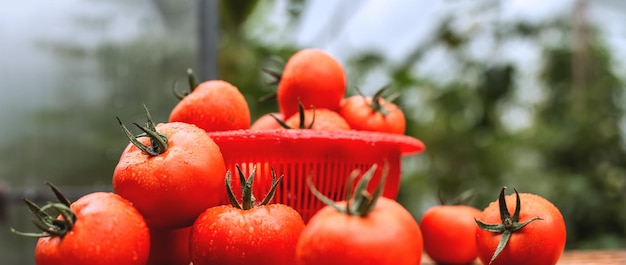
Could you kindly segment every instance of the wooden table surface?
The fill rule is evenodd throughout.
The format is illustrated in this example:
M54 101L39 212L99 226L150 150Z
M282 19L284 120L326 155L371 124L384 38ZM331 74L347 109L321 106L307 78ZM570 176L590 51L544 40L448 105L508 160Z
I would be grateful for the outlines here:
M557 265L573 265L577 264L584 265L626 265L626 250L587 250L583 251L568 251L564 252L559 261ZM434 265L435 263L425 255L422 264L425 265ZM477 260L472 264L479 265L482 264Z

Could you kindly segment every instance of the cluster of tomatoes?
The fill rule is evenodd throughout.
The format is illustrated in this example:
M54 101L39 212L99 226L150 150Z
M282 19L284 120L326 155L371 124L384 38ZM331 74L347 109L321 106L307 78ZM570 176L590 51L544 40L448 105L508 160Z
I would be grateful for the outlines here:
M553 265L557 263L565 246L566 234L566 227L562 216L558 208L545 198L534 194L517 192L513 194L505 196L505 187L503 187L497 200L491 203L482 211L470 206L460 204L440 205L432 207L423 214L420 224L424 242L424 250L437 264L471 264L478 258L482 264L498 265L529 264Z
M130 142L123 151L112 175L114 193L95 192L70 203L54 186L50 185L60 202L40 207L27 200L28 205L38 219L37 226L42 229L35 251L36 264L166 264L170 265L245 264L420 264L423 251L440 263L461 264L471 262L478 256L486 264L554 264L563 248L565 233L562 217L554 206L541 197L521 194L516 202L513 216L506 209L514 204L509 195L504 203L504 189L497 204L491 204L482 212L472 208L437 206L425 213L420 223L402 206L394 200L381 196L384 179L371 194L366 187L378 165L363 173L358 172L346 177L351 188L354 180L360 179L341 202L334 202L320 193L309 183L312 192L328 206L320 210L306 224L297 211L287 205L271 203L276 186L283 176L274 176L273 186L265 198L253 198L254 170L249 177L240 172L227 171L219 147L206 132L247 129L257 130L286 128L320 130L366 130L403 134L405 129L404 114L400 108L382 97L384 89L370 97L359 95L346 97L346 78L342 67L332 56L318 49L304 49L294 54L288 61L278 83L277 98L279 112L265 114L253 122L245 98L236 87L226 81L213 80L191 85L193 90L181 96L181 101L172 109L167 123L155 124L146 107L146 125L133 124L142 132L134 135L119 118L120 126ZM239 178L242 193L236 195L229 184L233 176ZM545 232L554 234L552 242L544 238ZM47 213L52 210L57 211L58 217Z

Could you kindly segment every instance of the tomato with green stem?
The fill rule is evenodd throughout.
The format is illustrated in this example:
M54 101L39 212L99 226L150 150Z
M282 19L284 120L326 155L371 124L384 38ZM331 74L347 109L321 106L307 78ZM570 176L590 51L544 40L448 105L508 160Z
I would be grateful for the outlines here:
M478 255L483 264L500 265L520 265L524 264L551 265L556 264L564 249L566 238L566 228L564 220L558 208L548 200L538 195L527 193L519 193L515 190L515 198L511 195L505 196L505 187L503 187L497 201L490 203L476 220L477 225L475 237ZM508 210L515 206L513 214Z
M222 155L218 145L209 137L205 131L192 124L178 122L162 123L155 126L148 111L144 106L148 121L145 127L135 124L144 133L135 136L118 120L122 130L130 141L121 156L113 172L113 190L130 201L144 217L149 227L156 229L172 229L190 226L201 212L210 207L219 205L224 197L223 179L226 169Z
M59 202L52 202L40 207L28 199L24 199L30 210L36 217L34 223L43 232L39 233L21 233L12 228L12 231L21 235L38 237L34 255L36 265L56 265L60 264L77 265L87 264L98 265L142 265L147 263L150 247L149 231L142 216L129 201L116 194L108 192L96 192L85 195L72 203L52 184L47 183L55 194Z
M308 129L317 130L350 130L350 127L344 119L337 113L331 110L327 109L320 109L314 108L310 109L304 110L302 114L295 114L288 118L285 122L286 126L290 128Z
M199 216L193 225L190 238L190 251L192 259L194 265L217 264L254 264L291 265L295 263L295 245L304 226L304 221L298 212L289 206L281 204L270 204L279 182L282 178L276 179L276 174L272 169L272 187L263 200L257 204L252 191L252 187L255 171L255 167L247 180L238 165L237 167L242 190L242 198L241 203L237 200L232 190L230 182L230 170L226 176L226 189L231 204L213 207L208 209Z
M181 99L171 111L168 122L181 122L193 124L203 129L208 132L243 129L250 128L251 118L249 107L245 98L238 88L230 83L223 80L210 80L197 84L192 71L188 71L191 92L176 95Z
M280 119L272 114L271 115L280 126L287 129L300 129L323 130L350 130L350 127L343 117L340 116L337 112L327 109L319 109L312 107L306 110L301 102L299 102L298 107L298 112L285 120Z
M401 205L392 199L381 197L387 170L384 171L381 181L372 194L367 191L367 186L375 171L377 166L373 165L363 176L357 184L352 197L352 183L360 174L357 170L349 177L346 193L346 201L334 202L320 193L313 185L310 177L308 181L312 194L328 205L319 211L309 220L298 241L296 250L297 264L302 265L335 264L374 264L415 265L421 262L423 242L419 226L413 216Z
M376 92L374 96L368 97L361 94L342 99L338 113L344 118L351 128L357 130L376 131L400 134L405 134L406 122L404 112L396 104L392 103L392 97L385 99L382 94L388 89L388 85Z

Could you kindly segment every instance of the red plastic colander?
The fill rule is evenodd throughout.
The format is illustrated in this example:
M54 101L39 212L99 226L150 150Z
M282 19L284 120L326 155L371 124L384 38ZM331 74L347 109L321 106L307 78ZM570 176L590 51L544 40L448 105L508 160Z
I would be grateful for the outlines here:
M270 189L272 180L271 167L275 170L278 176L284 176L276 191L274 202L289 205L299 212L306 222L311 216L325 205L310 192L307 183L307 178L312 175L312 182L318 190L331 199L338 201L345 199L345 188L347 180L353 170L358 169L363 173L374 164L378 164L378 168L370 183L370 188L375 187L380 180L385 162L389 165L383 196L395 199L399 189L401 173L401 156L421 153L426 148L420 140L409 136L386 133L363 131L330 131L295 129L278 129L274 130L242 130L214 132L208 134L220 147L227 169L232 173L231 182L234 190L241 189L236 164L240 167L247 178L255 166L254 195L260 202Z

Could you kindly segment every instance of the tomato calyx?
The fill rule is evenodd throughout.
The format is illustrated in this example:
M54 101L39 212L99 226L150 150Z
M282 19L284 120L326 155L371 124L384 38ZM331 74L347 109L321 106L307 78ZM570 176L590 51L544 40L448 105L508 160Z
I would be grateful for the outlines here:
M472 189L471 189L464 191L457 196L448 201L444 196L441 189L440 188L437 192L437 198L439 202L440 205L469 205L469 202L474 198L475 194L474 190Z
M376 187L373 193L368 192L367 187L377 168L377 164L373 164L363 175L354 189L354 194L352 194L352 188L354 180L360 175L360 170L357 169L353 170L348 179L345 192L346 196L345 200L346 204L345 207L339 206L336 202L322 194L321 192L314 187L312 180L312 174L308 179L308 185L310 190L316 198L340 212L353 216L366 217L375 207L377 201L382 194L388 171L388 166L386 163L383 170L383 174L380 181Z
M269 76L269 80L265 83L270 86L277 86L280 82L282 78L283 74L283 70L285 66L285 62L281 59L276 57L268 59L265 63L267 65L263 67L262 66L261 71ZM277 97L277 93L278 92L274 91L265 95L264 95L257 99L257 102L262 103L266 102L270 100L275 100Z
M303 105L301 101L298 99L298 107L299 121L299 125L297 129L310 129L313 127L315 120L315 106L311 106L312 111L313 110L310 124L306 125L305 122L305 110ZM273 114L270 114L279 124L282 127L286 129L295 129L291 127L285 122L285 121L277 117Z
M390 103L398 97L399 97L399 93L395 93L385 99L384 94L390 87L390 85L385 85L377 91L372 97L372 101L368 104L372 111L373 112L379 113L384 116L389 115L389 110L386 109L385 106ZM357 89L358 93L362 96L365 101L366 97ZM385 100L385 102L382 101Z
M189 87L189 89L181 92L177 90L177 83L175 80L172 87L172 91L174 95L177 99L181 100L192 92L196 88L197 88L199 84L198 83L194 73L192 69L188 67L187 71L187 75Z
M55 236L62 237L72 229L77 219L75 212L70 207L71 203L67 197L61 193L57 187L47 181L46 183L52 190L59 202L52 202L40 207L33 202L25 198L23 199L29 209L37 218L32 221L42 232L37 233L20 232L11 227L11 231L19 235L33 237L46 237ZM49 210L53 210L53 215L48 213ZM57 219L58 215L62 216L62 219Z
M480 229L494 233L502 233L502 236L496 249L489 263L490 265L505 248L512 234L521 229L530 223L537 220L544 220L539 217L535 217L525 222L519 223L519 219L521 204L518 191L514 189L516 196L516 208L512 217L506 205L505 194L506 187L502 187L499 197L499 206L500 216L502 223L498 224L486 224L476 218L475 220Z
M266 59L264 63L264 65L261 69L261 71L265 73L270 77L270 82L269 80L268 85L278 85L282 78L286 62L282 58L278 57L271 57L267 59Z
M144 132L138 135L133 135L126 127L122 122L119 117L116 117L119 124L122 130L125 134L131 143L132 143L143 152L151 156L157 156L165 152L168 148L168 140L165 134L157 132L156 127L148 110L144 104L144 108L147 118L147 123L145 127L143 127L136 123L132 123L138 128ZM145 145L136 139L140 137L150 137L150 145Z
M278 183L282 180L283 176L282 174L277 180L275 171L272 167L272 185L270 189L263 200L259 204L255 204L256 199L254 197L252 190L253 182L256 170L256 165L252 170L247 180L245 176L238 165L236 165L240 180L242 191L242 202L237 201L237 199L232 189L231 182L231 173L229 170L226 175L226 187L229 200L232 206L239 209L244 210L248 210L258 206L263 206L268 204L274 197Z

